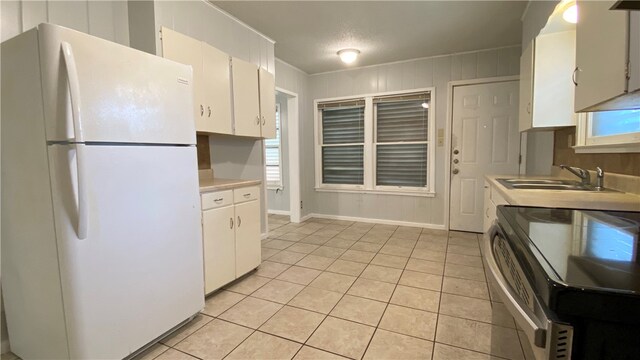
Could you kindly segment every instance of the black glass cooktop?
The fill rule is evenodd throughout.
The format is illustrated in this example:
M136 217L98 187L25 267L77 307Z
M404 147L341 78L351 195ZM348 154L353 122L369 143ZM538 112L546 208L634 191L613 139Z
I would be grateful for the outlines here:
M640 212L622 212L520 207L504 207L502 211L511 226L516 227L529 238L529 246L551 278L568 286L604 290L615 290L640 294Z

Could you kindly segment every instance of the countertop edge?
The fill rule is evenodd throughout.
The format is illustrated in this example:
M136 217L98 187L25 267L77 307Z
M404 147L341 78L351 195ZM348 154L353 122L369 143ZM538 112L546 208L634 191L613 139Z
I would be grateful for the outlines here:
M212 178L214 179L201 179L199 183L199 189L201 194L211 192L227 190L244 187L254 186L258 186L262 184L262 180L255 180L233 179Z

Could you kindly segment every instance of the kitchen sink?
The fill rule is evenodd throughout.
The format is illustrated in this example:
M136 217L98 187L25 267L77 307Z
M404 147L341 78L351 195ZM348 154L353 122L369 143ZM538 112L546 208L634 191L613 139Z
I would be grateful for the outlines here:
M581 182L569 180L551 179L514 179L502 178L496 180L506 187L510 189L542 190L558 190L581 191L597 191L592 187L581 183Z

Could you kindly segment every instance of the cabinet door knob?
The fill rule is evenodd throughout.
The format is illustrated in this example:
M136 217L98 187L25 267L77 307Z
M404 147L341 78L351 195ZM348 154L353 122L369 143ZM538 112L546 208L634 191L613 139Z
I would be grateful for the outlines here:
M211 117L211 113L212 111L210 106L207 107L208 111L208 117Z
M237 221L238 229L241 225L241 219L239 215L237 218Z
M576 67L573 72L572 75L572 80L575 86L579 86L578 85L576 77L578 70L579 72L579 67Z
M257 116L256 119L256 124L259 125L260 125L260 116Z
M204 109L203 105L200 105L200 114L202 117L204 113Z
M233 225L234 223L233 218L230 218L230 229L233 229Z
M262 115L262 125L264 126L266 122L265 119L264 115L263 117Z

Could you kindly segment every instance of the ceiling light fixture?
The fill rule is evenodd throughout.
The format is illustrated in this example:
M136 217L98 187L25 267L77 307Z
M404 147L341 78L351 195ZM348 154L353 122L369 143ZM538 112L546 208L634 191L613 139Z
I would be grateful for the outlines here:
M568 22L573 24L577 23L578 19L577 5L575 4L567 8L563 13L563 19Z
M355 49L343 49L337 52L337 53L340 57L340 58L344 63L349 64L353 63L357 58L360 52L359 50Z

